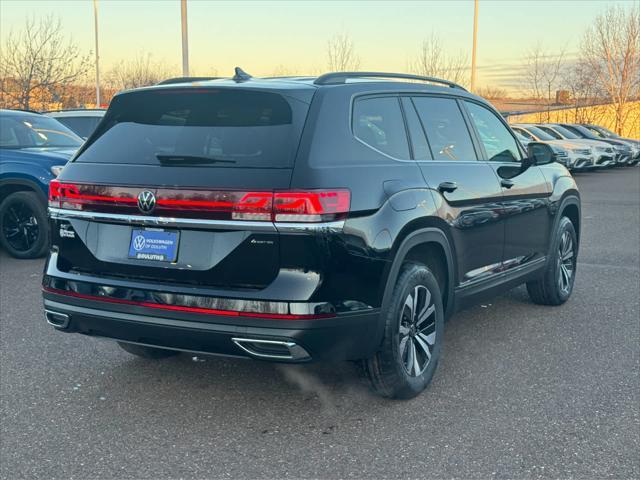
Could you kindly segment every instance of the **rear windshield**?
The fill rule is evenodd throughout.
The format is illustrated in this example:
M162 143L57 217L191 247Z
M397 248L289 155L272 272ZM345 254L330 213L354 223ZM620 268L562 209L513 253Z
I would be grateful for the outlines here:
M100 127L89 139L76 161L90 163L140 164L178 166L204 166L234 168L290 168L292 164L308 109L307 103L277 93L261 91L221 89L167 89L129 93L115 98Z

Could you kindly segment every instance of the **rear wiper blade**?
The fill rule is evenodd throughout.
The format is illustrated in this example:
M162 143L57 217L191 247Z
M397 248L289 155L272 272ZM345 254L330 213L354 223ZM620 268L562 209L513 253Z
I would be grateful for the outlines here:
M156 158L163 164L180 164L199 165L220 163L233 164L237 162L233 160L221 159L213 157L191 155L175 154L156 154Z

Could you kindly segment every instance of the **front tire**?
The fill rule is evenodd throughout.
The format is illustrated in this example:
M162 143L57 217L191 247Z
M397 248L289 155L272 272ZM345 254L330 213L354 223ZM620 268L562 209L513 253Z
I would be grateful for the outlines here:
M440 287L433 273L425 265L413 263L405 264L397 281L389 305L382 314L385 320L385 333L381 348L375 355L364 361L364 370L374 390L383 397L405 399L413 398L423 391L431 381L435 371L441 354L444 328L444 315Z
M46 210L36 193L28 191L20 191L8 195L0 204L0 243L12 257L23 259L38 258L46 253L49 242L49 233Z
M127 352L142 358L155 360L167 358L178 355L180 352L172 350L150 347L124 342L117 342L120 347Z
M555 235L551 251L552 252L543 276L539 280L527 282L527 290L534 303L555 306L565 303L571 295L575 281L578 247L577 236L573 225L569 218L562 217Z

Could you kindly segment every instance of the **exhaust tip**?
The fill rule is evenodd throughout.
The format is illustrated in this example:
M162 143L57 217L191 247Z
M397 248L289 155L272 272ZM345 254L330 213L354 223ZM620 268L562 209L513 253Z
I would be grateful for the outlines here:
M45 318L47 323L58 329L65 329L69 326L70 318L68 314L57 312L51 310L45 309Z
M232 338L232 341L241 349L250 355L257 358L277 360L302 361L311 359L310 355L305 349L294 342L290 341L269 340L245 338Z

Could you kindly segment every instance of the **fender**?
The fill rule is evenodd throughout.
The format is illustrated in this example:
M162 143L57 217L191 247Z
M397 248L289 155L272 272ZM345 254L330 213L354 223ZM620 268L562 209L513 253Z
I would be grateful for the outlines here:
M381 312L384 312L390 301L396 281L399 275L401 267L409 251L415 246L426 243L437 243L442 247L445 253L448 279L447 298L447 305L444 306L446 318L453 312L453 299L454 293L455 273L452 250L449 242L444 232L437 228L423 228L410 233L403 241L398 248L387 277L383 297ZM384 332L384 318L382 313L379 317L377 332L377 337L381 342Z
M577 191L567 191L564 195L553 207L554 221L552 230L548 240L547 261L552 257L551 252L551 248L553 243L553 239L557 230L563 212L567 206L574 205L578 211L579 224L576 228L576 233L578 237L578 243L577 248L579 251L579 241L581 237L581 203Z

